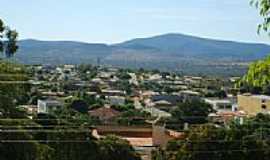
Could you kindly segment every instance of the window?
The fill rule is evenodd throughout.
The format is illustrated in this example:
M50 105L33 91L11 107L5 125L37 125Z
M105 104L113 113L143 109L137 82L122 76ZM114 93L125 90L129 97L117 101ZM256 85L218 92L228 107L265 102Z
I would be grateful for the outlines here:
M262 105L261 108L263 109L267 109L267 106L266 105Z

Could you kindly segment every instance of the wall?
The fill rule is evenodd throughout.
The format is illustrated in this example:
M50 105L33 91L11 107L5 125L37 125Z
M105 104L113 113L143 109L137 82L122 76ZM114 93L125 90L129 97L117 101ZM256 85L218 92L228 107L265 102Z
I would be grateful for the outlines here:
M262 99L258 98L260 97L248 96L242 95L238 95L237 100L238 98L238 110L242 110L246 112L247 112L248 115L253 116L259 113L266 112L270 111L270 100L265 100L265 102L266 103L262 103ZM264 104L267 108L265 109L266 110L262 109L262 105Z

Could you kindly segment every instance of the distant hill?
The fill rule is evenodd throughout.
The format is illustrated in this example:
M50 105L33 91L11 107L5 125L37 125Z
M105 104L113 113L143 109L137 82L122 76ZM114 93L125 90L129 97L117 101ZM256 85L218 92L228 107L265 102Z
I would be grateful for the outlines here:
M230 58L248 60L252 60L264 57L270 52L270 46L263 44L248 43L244 43L229 41L225 41L217 40L202 38L180 34L168 34L147 38L141 38L128 41L122 43L117 45L117 46L125 48L134 49L153 49L163 53L175 56L193 57L204 58Z
M140 38L127 41L122 43L110 45L104 44L94 44L81 42L67 41L42 41L30 39L20 41L19 44L20 48L16 56L17 59L23 63L30 64L66 64L95 63L99 57L103 64L110 64L118 66L131 67L141 67L165 69L171 69L184 71L197 65L198 69L204 72L202 66L217 66L220 64L247 62L263 58L270 53L270 46L265 44L247 43L209 39L179 34L166 34L147 38ZM191 69L192 72L195 69Z
M89 61L89 64L94 59L99 56L103 57L111 54L111 47L105 44L92 44L80 42L68 41L43 41L28 39L30 40L23 40L19 42L19 49L17 54L17 58L24 63L31 64L57 64L61 63L63 64L70 63L74 64L83 62L86 63Z

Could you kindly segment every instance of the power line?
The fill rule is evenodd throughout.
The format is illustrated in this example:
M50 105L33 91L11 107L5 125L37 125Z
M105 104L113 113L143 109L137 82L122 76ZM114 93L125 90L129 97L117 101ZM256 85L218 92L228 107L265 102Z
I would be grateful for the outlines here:
M39 132L44 133L65 133L67 132L76 133L91 132L91 130L73 130L69 129L65 130L61 129L60 131L60 129L48 130L25 130L22 129L18 130L0 130L0 133L26 133L24 132L31 133L41 133Z
M38 143L36 142L41 143L81 143L92 142L89 140L0 140L0 143Z

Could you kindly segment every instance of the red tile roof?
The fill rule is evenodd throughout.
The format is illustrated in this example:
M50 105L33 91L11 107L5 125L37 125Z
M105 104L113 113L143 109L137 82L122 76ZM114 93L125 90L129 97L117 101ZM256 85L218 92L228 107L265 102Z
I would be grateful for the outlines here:
M89 114L90 115L96 117L98 117L103 120L108 120L115 117L119 116L121 114L120 112L115 110L111 108L106 107L102 107L88 112Z

